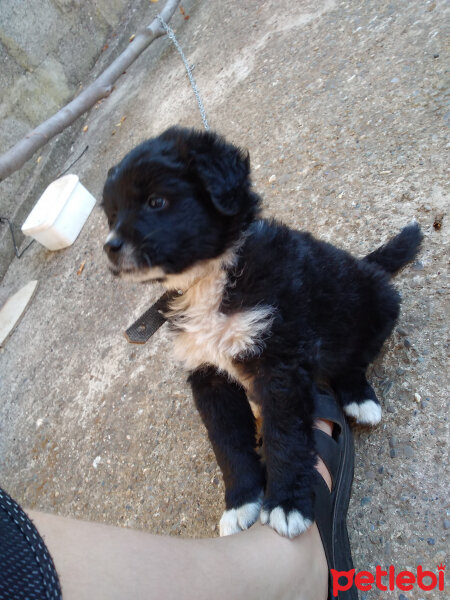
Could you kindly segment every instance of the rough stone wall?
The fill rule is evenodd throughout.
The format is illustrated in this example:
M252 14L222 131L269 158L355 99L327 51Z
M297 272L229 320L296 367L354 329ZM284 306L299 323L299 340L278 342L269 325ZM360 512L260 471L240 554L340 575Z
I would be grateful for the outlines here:
M4 151L30 129L50 116L68 101L77 90L92 67L112 28L117 25L129 0L2 0L0 15L0 58L2 66L0 73L0 87L2 91L0 105L0 117L2 124L0 132L0 149Z
M131 3L135 8L143 2L126 0L1 0L0 25L0 153L4 152L36 126L48 118L73 98L85 82L109 36L119 28L123 15L129 12ZM20 226L41 192L50 181L42 173L49 170L45 165L46 161L55 159L54 143L44 148L19 171L0 184L0 216L7 217L17 225L17 238L21 242ZM0 227L0 280L14 254L7 224L3 223ZM59 143L70 147L73 137L69 132L59 137ZM41 155L41 164L37 166L37 158ZM56 175L54 167L48 175Z

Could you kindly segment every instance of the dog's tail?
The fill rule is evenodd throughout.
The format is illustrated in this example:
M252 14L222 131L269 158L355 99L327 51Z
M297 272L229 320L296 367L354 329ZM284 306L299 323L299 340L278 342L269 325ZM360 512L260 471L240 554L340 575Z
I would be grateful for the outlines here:
M380 266L388 273L393 274L406 264L415 258L418 252L423 236L420 227L417 223L412 223L404 228L400 233L385 244L365 257L364 260L368 262L375 263Z

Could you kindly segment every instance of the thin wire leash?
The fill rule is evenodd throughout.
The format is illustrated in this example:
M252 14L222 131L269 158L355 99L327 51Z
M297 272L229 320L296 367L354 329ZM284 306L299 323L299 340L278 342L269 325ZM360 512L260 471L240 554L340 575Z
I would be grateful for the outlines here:
M157 17L160 23L166 32L167 35L172 42L179 53L182 59L193 91L197 101L201 116L204 127L208 131L210 128L207 120L205 111L202 100L199 93L195 80L193 76L191 68L181 47L175 36L173 31L168 24L167 25L159 13Z
M158 299L156 303L154 304L126 330L125 335L129 343L145 343L167 320L163 313L168 309L171 300L175 297L181 294L181 292L170 291L166 293ZM191 69L180 45L177 40L173 31L158 13L157 18L182 58L192 89L196 98L205 130L209 131L209 125L206 116L205 110Z

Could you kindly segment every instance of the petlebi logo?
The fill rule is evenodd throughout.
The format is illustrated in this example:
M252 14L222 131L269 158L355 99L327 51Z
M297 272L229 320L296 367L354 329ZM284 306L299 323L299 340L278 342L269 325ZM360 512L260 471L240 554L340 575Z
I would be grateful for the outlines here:
M361 571L357 573L355 569L348 571L338 571L331 568L332 584L332 593L333 597L337 597L339 592L349 590L354 584L359 591L369 591L374 588L383 591L392 591L396 590L405 591L409 591L416 587L423 591L443 591L445 584L445 565L441 564L437 566L437 572L426 570L419 564L415 573L408 570L404 570L397 572L392 564L384 571L380 565L376 566L374 574L369 571Z

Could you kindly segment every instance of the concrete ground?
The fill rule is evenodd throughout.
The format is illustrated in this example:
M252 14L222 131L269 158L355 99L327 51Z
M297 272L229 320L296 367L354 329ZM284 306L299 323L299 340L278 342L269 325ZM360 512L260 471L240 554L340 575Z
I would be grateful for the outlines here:
M251 151L255 189L262 194L266 213L362 256L382 243L414 218L421 224L425 237L419 259L400 273L394 281L404 300L399 324L369 376L385 409L379 427L355 429L356 474L348 519L356 569L372 569L378 564L414 570L418 564L433 570L445 560L450 522L448 499L448 380L446 372L448 305L448 217L446 133L449 118L444 73L447 54L444 44L445 5L443 1L396 0L367 2L328 0L184 2L188 21L178 14L172 22L189 61L195 64L195 75L212 127ZM34 243L20 260L14 259L0 287L3 298L32 279L39 279L38 291L20 324L1 351L0 480L3 487L24 506L76 517L186 537L215 536L224 501L221 475L185 382L186 376L172 358L169 333L164 326L144 347L127 344L122 332L161 294L159 288L113 280L106 268L101 246L108 230L101 210L97 205L73 247L53 253ZM88 144L89 149L72 169L99 201L106 171L137 143L174 123L201 127L200 117L179 56L167 40L157 40L118 81L114 92L86 117L87 132L79 135L65 161L68 166ZM98 72L114 57L116 48L132 31L115 38L96 66ZM135 22L150 23L156 5L152 4ZM406 598L441 597L414 591L403 593ZM398 590L381 596L399 598ZM379 592L371 591L367 598L379 598Z

